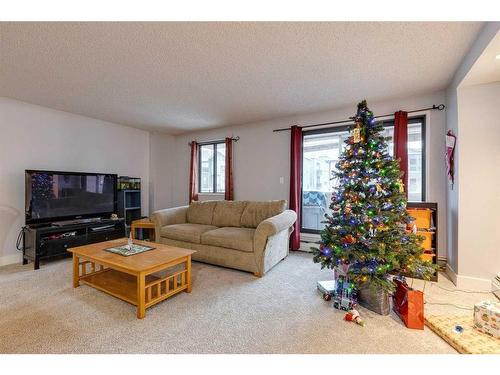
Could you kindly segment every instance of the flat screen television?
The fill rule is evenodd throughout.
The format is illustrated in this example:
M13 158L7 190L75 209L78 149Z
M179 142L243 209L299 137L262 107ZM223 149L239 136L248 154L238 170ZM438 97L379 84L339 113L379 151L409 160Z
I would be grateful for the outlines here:
M117 211L117 174L67 172L32 170L25 170L25 220L26 224L44 223L95 217L108 217Z

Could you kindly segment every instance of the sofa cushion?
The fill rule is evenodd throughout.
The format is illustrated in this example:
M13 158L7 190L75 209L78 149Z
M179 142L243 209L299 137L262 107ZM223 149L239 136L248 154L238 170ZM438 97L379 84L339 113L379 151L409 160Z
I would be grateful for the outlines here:
M212 224L219 227L241 227L241 217L244 210L248 202L246 201L218 201L214 210Z
M245 208L241 217L241 227L256 228L261 222L270 217L275 216L281 213L285 210L286 206L286 200L273 200L275 201L259 202L248 202Z
M161 228L160 233L160 237L166 237L170 239L188 242L193 243L201 243L201 235L205 232L217 229L215 226L198 224L186 223L188 224L180 224L168 225Z
M248 228L225 227L205 232L201 236L201 244L215 246L239 250L247 252L253 252L253 241L255 229Z
M187 211L187 219L188 223L208 225L212 225L213 215L214 210L217 203L217 201L206 201L202 202L192 202L189 207Z

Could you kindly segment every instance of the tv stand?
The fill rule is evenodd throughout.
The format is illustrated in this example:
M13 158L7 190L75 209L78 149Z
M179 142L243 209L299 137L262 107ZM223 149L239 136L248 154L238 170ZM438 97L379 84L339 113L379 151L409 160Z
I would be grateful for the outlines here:
M67 250L68 248L125 237L125 224L124 219L107 219L91 220L85 219L83 220L73 220L64 225L58 225L61 223L54 223L43 226L39 225L27 226L24 233L23 242L23 264L30 262L34 262L34 270L39 269L40 265L40 260L48 260L72 255Z

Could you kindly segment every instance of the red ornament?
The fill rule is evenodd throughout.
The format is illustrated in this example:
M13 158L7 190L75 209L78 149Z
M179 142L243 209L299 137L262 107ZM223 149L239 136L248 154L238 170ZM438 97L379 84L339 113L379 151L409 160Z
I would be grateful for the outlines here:
M331 295L328 293L324 293L323 295L323 299L326 301L330 301L331 299Z
M343 239L342 237L342 242L348 244L352 244L356 242L356 239L350 234L348 235L346 235Z

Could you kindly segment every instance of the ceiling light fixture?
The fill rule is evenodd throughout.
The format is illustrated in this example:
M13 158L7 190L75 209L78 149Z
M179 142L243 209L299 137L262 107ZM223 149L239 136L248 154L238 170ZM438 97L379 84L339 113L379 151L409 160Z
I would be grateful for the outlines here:
M500 60L500 54L497 54L496 56L496 60Z

